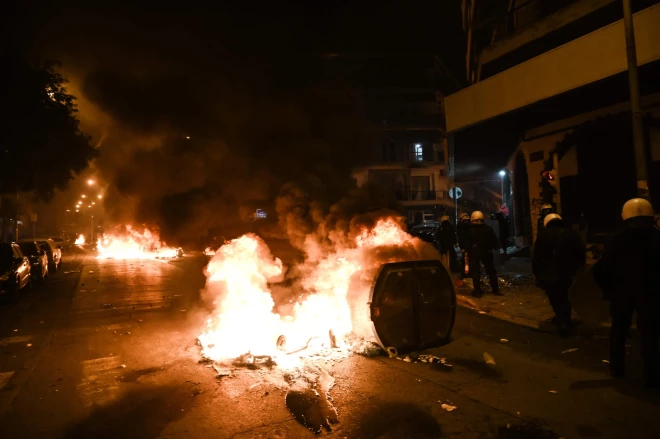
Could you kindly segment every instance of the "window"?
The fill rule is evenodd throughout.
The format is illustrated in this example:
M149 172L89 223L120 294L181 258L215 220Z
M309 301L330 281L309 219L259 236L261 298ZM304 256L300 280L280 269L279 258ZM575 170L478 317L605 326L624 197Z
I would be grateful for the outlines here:
M422 161L423 159L423 148L421 144L415 144L414 147L414 160L417 161Z

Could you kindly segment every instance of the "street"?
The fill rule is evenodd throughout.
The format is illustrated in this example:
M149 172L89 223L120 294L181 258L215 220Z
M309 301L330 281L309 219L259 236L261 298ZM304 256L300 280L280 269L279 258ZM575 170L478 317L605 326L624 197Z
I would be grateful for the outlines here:
M200 304L205 257L194 255L172 260L99 260L91 255L65 256L61 269L46 284L21 293L17 299L2 297L0 303L0 438L302 438L315 436L285 406L286 389L274 385L265 370L237 369L231 377L218 378L210 364L202 362L196 340L210 311ZM659 410L660 394L643 390L637 340L630 340L629 378L615 381L608 377L608 340L604 337L571 337L566 339L459 307L451 343L425 352L443 358L446 364L409 361L383 356L371 358L355 355L328 368L336 383L330 393L339 421L320 435L341 438L583 438L660 437L660 425L649 424Z

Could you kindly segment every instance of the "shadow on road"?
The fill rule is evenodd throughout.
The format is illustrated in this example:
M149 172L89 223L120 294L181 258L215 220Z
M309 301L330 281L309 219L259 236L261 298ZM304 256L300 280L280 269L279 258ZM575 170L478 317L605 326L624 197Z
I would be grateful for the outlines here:
M427 439L438 438L442 436L441 426L431 414L412 404L406 403L376 402L363 416L358 430L353 432L353 437L367 439L407 437L421 439Z
M75 439L81 438L110 439L122 438L131 439L143 438L147 439L157 437L168 424L183 417L196 400L189 397L189 392L184 389L167 386L146 388L141 386L139 390L128 392L125 396L110 404L94 409L85 419L68 427L61 437Z
M584 390L593 389L612 388L619 393L625 396L643 401L655 405L660 405L660 392L656 390L647 389L641 386L641 382L633 380L623 379L602 379L600 380L594 380L578 381L571 384L569 388L572 390Z

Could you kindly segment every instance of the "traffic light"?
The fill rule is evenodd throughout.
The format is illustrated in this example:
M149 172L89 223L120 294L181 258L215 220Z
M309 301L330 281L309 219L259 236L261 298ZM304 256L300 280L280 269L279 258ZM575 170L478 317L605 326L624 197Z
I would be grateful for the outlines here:
M556 172L553 168L552 170L544 171L542 173L542 177L545 182L549 184L552 188L557 189L558 189L558 180L556 176Z

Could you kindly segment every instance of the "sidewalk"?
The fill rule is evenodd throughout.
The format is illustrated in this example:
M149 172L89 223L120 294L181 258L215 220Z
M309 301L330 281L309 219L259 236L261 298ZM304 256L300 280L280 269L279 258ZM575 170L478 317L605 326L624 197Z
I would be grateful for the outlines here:
M480 298L472 297L472 279L461 280L458 274L454 274L458 305L473 309L483 314L546 332L556 332L556 327L550 323L554 313L544 291L536 287L531 270L531 258L510 258L497 265L498 277L502 296L496 296L489 293L491 289L486 276L482 268L482 289L485 294ZM601 329L592 327L587 329L591 334L604 332L605 328ZM573 316L574 321L579 317L574 311Z

